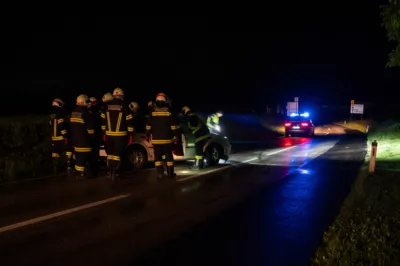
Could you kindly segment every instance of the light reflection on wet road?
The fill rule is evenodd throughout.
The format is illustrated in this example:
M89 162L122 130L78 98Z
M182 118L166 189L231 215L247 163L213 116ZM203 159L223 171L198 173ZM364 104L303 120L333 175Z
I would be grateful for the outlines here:
M283 181L271 185L263 189L248 199L220 215L215 219L197 227L195 230L157 250L142 260L139 265L162 265L162 262L177 265L203 265L209 263L225 265L308 265L311 257L322 236L324 229L330 224L337 212L343 199L347 193L352 182L365 155L365 142L361 139L345 139L326 153L315 160L305 164L308 160L291 164L296 166L305 165L301 168L291 168L289 175ZM304 152L314 153L322 152L323 148L319 147L313 152L313 144L309 143L293 152L294 157L301 157ZM283 153L273 160L281 162L288 162L291 157ZM327 148L331 145L322 141L321 145ZM336 160L338 152L342 160ZM347 153L343 154L345 148Z
M129 194L127 198L97 207L13 231L4 233L0 239L0 249L6 254L2 258L2 266L11 261L14 265L31 265L37 263L47 265L69 265L77 261L100 265L123 265L146 250L152 248L168 239L175 238L199 222L206 222L174 242L168 242L165 247L153 251L140 262L144 265L199 265L215 263L238 265L261 265L256 262L264 262L264 265L289 265L285 264L265 264L271 262L287 262L287 258L303 261L310 256L310 250L320 238L322 231L334 215L353 177L364 149L364 142L357 139L345 139L337 145L338 138L309 138L278 139L275 144L257 145L255 150L249 145L233 154L227 165L205 170L214 172L193 178L193 173L184 166L177 167L178 174L182 171L180 178L188 178L182 182L166 182L162 184L150 184L145 181L155 174L151 170L145 171L133 179L125 180L115 188L105 180L87 180L83 182L53 180L36 185L2 188L0 195L0 227L28 219L122 194ZM18 255L21 248L25 250L23 258ZM336 159L340 153L340 162ZM209 218L217 215L215 219Z

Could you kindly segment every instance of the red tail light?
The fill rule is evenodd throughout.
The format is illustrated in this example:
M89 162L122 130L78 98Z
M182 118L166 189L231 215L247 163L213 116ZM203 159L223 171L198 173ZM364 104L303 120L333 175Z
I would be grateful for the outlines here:
M301 123L301 126L308 126L310 124L306 123Z
M291 126L291 123L286 123L284 124L286 127Z

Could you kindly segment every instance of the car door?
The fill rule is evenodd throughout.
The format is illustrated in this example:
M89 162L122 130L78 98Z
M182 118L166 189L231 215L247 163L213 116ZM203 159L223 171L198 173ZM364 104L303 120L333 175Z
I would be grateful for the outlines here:
M187 127L187 124L181 118L180 125L181 131L183 136L182 141L183 149L184 153L184 157L185 159L189 159L194 158L195 154L195 147L194 142L195 144L195 138L192 133L191 133Z

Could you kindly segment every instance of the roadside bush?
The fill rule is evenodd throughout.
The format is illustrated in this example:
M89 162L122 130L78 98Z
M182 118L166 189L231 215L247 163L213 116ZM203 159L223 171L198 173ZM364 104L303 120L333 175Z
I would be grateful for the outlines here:
M400 140L400 124L392 121L376 124L368 135L369 153L372 140L378 140L378 148L375 175L368 175L368 164L363 168L356 180L350 193L344 202L339 214L334 222L325 233L321 244L311 262L316 265L400 265Z
M27 178L33 177L44 174L49 174L51 169L51 146L49 120L49 116L23 116L19 117L9 117L0 119L0 181L10 181L14 179Z
M318 265L400 265L400 211L399 207L400 199L400 172L384 172L371 176L367 175L365 169L358 178L351 192L345 201L341 210L337 218L324 235L322 245L319 247L313 260L313 264Z

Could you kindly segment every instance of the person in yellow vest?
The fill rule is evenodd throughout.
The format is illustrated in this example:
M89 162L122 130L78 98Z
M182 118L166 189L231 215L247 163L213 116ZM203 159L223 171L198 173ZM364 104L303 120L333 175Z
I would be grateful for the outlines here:
M219 126L220 119L223 115L223 112L220 110L215 113L211 114L207 119L207 125L210 130L210 133L215 134L219 134L221 131L220 124Z

